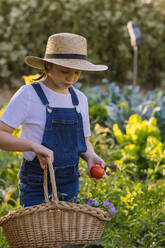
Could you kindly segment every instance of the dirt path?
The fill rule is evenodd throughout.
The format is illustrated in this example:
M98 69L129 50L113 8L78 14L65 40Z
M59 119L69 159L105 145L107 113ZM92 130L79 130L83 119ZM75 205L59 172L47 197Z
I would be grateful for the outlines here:
M13 96L14 92L15 91L3 90L5 89L0 89L0 105L3 104L8 103L12 96Z

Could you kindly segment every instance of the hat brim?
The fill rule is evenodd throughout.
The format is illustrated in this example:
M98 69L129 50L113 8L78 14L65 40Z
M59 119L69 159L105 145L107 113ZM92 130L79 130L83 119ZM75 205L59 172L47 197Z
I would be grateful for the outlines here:
M96 65L86 60L78 59L53 59L41 58L33 56L27 56L25 59L25 63L30 66L41 70L45 69L44 67L44 63L45 61L51 63L63 66L68 68L85 71L104 71L108 69L109 68L105 65Z

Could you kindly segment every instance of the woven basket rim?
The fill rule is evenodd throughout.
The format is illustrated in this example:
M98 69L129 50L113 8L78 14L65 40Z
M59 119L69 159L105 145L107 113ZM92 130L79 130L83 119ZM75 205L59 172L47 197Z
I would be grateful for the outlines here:
M34 213L57 209L64 210L74 211L83 213L88 214L99 219L103 221L108 221L112 218L110 218L110 214L102 209L93 207L86 204L78 204L69 202L59 201L58 204L55 202L44 203L37 205L29 207L26 207L23 209L16 210L0 218L0 226L4 224L10 220L16 218Z

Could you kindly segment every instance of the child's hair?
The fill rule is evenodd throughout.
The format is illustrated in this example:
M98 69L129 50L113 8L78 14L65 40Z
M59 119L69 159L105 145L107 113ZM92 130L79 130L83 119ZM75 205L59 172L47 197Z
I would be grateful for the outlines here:
M37 78L32 80L37 81L38 81L42 79L45 80L47 76L48 70L46 63L46 60L44 63L44 70L41 70L41 75Z

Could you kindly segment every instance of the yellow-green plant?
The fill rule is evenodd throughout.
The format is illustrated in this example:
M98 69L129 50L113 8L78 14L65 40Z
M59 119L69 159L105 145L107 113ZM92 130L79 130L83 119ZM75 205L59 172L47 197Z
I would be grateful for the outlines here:
M41 74L34 74L36 75L23 76L23 80L24 79L26 85L32 84L36 78L37 79L40 75Z
M157 126L157 120L153 117L148 120L143 120L136 113L129 118L128 123L126 127L126 132L124 135L116 123L113 127L114 134L119 145L121 149L121 158L115 161L116 165L121 169L126 169L133 174L135 172L141 177L148 176L146 175L153 176L162 177L165 172L165 152L163 144L160 140L160 132Z

